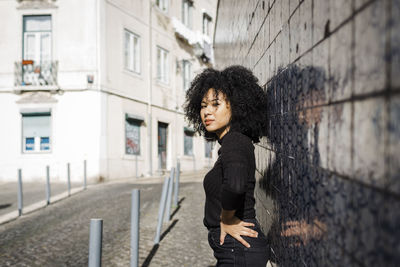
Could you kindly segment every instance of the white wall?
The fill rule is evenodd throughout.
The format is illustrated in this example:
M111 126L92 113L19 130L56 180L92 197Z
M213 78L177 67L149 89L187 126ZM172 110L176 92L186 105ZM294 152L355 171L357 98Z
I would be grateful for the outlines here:
M149 160L148 142L152 142L152 149L151 154L153 175L162 174L158 169L158 121L168 123L167 146L167 170L176 165L177 159L181 159L181 170L201 169L210 165L210 160L204 157L204 142L203 137L194 136L194 147L195 159L191 156L184 156L184 142L183 127L185 126L182 106L185 94L183 87L182 70L178 71L176 67L176 60L189 59L192 63L192 70L198 72L206 66L195 57L191 48L183 43L178 43L170 18L174 16L180 19L182 2L178 0L171 0L168 12L164 14L153 4L150 21L150 1L134 1L112 0L106 3L105 10L106 37L105 42L106 58L104 83L100 86L110 94L104 96L107 107L103 106L103 112L107 113L106 125L107 135L106 158L102 162L104 176L110 178L133 177L136 173L134 157L125 154L125 139L124 112L130 110L135 114L145 118L145 122L141 129L141 154L138 158L138 175L148 175L150 165ZM124 28L140 36L141 56L141 72L137 74L124 70ZM169 83L164 85L156 80L157 70L157 45L169 51ZM211 14L215 14L216 8L216 1L196 1L193 17L193 30L202 31L202 9L206 10ZM149 125L147 112L148 102L152 104L151 141L148 137ZM150 96L150 68L152 72L151 85L151 101Z
M71 162L71 177L73 181L83 181L83 160L87 159L87 169L88 179L98 179L100 140L100 93L96 89L98 66L97 49L96 0L78 1L80 0L58 1L54 2L57 8L37 9L18 9L17 1L0 1L0 16L7 27L0 27L0 59L0 107L1 111L0 124L8 131L0 131L0 181L15 180L17 176L17 169L22 168L24 180L45 180L45 166L50 165L51 180L66 180L66 163ZM48 93L31 92L20 94L14 92L14 62L22 60L22 24L24 15L50 15L52 19L52 60L59 62L58 77L59 93L53 94ZM51 108L51 151L40 153L22 153L22 120L20 110L26 108L36 109L43 108ZM87 74L95 75L95 85L88 86L87 81ZM24 103L20 103L22 99L30 99ZM41 94L40 100L34 100Z

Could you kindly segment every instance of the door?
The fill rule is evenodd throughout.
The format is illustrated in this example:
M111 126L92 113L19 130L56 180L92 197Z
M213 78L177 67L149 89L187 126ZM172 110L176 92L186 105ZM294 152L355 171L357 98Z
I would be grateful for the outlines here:
M47 15L42 15L38 16L24 16L24 37L24 44L23 59L26 60L33 60L35 64L39 65L42 63L47 62L51 60L51 16Z
M24 16L23 21L23 82L27 85L33 84L37 85L40 81L40 84L46 84L50 80L51 72L51 61L52 57L51 44L51 37L52 33L51 24L51 16L47 15L42 15L38 16Z
M160 122L158 122L158 163L159 169L166 169L166 163L167 157L166 159L167 151L167 132L168 124Z

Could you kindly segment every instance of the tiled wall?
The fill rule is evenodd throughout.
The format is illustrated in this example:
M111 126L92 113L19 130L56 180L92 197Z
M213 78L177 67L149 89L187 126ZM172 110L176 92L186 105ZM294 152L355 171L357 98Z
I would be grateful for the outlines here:
M219 0L215 40L215 53L218 70L233 64L240 64L252 69L269 96L269 119L270 127L268 137L256 144L257 178L256 196L257 202L257 216L271 242L271 260L282 266L395 266L400 264L400 46L400 0L249 0Z

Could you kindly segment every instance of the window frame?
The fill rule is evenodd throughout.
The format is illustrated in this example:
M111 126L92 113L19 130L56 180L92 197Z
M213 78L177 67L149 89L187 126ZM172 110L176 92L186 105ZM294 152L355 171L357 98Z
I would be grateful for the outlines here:
M182 7L181 18L182 24L184 24L187 28L192 29L193 29L193 1L189 0L182 0ZM186 12L187 10L187 14Z
M185 92L190 86L190 85L192 78L192 63L188 60L182 60L182 68L183 84L183 88ZM188 78L187 76L188 73Z
M124 154L130 156L140 156L142 155L141 146L141 126L143 121L142 120L130 117L127 113L125 113L124 128L125 135L124 148ZM133 127L138 127L138 136L139 134L138 143L138 152L136 153L128 153L127 144L128 135L127 134L127 124L131 124L131 126L134 125Z
M156 3L155 4L158 9L162 12L167 13L169 8L169 0L156 0Z
M124 69L130 72L138 74L141 74L141 40L140 35L137 34L125 28L124 27L123 36L123 51ZM127 41L127 36L129 36L129 40L127 44ZM137 47L135 47L135 40L136 38L136 43Z
M169 58L169 51L157 45L156 55L157 65L157 72L156 70L157 76L157 81L166 85L169 85ZM159 50L160 52L160 59L159 56Z
M212 157L212 152L215 145L215 141L210 141L204 140L205 146L205 158L207 158L211 159ZM210 156L207 156L207 146L211 147L210 148Z
M52 128L52 115L51 111L41 111L35 112L36 111L25 112L21 112L21 153L24 154L35 154L39 153L41 154L52 153L53 149L53 144L52 139L53 141ZM24 131L24 117L45 117L43 116L49 117L49 135L47 136L25 136ZM32 150L28 150L26 149L27 145L26 139L33 139L33 148ZM48 150L44 149L42 149L42 139L44 138L48 138L49 140L47 144L49 148Z
M184 127L184 138L183 143L184 141L183 148L184 149L183 154L185 156L190 156L190 157L194 156L194 138L195 132L191 130L190 130L186 127ZM191 149L192 153L191 154L187 154L186 148L186 144L187 140L190 140L191 142ZM189 138L191 139L188 139Z
M52 21L53 23L53 18L51 14L37 14L33 15L23 15L22 18L22 60L33 60L35 65L40 65L46 61L52 61L53 55L52 43L53 41L53 28ZM50 29L46 30L41 30L27 31L26 26L26 21L30 18L35 17L49 17ZM34 36L34 44L35 42L34 49L33 58L27 58L28 54L27 42L28 36ZM46 36L46 34L49 38L48 50L48 57L45 61L42 57L42 50L43 46L42 41L42 37Z
M204 35L208 36L212 35L211 34L210 26L212 22L212 18L206 13L204 11L203 16L203 20L202 29L203 27L202 31ZM205 25L205 21L206 23L208 25Z

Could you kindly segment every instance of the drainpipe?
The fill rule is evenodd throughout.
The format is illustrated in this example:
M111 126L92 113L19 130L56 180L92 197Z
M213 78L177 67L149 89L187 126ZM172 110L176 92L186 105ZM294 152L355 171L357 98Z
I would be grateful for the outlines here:
M150 57L148 65L149 67L149 80L148 101L147 107L148 119L147 125L148 143L148 162L149 160L148 169L148 176L152 176L153 172L152 171L152 78L152 53L153 49L152 42L152 9L153 1L149 1L149 43L150 51L149 55Z
M108 149L108 138L107 134L108 126L108 95L101 93L102 88L102 71L105 66L105 59L102 58L103 54L102 49L105 44L105 0L96 0L97 7L96 14L97 14L96 23L96 43L97 73L97 90L99 91L100 111L99 113L100 117L100 138L99 161L101 167L103 163L101 161L102 159L106 161L105 168L99 167L99 174L103 176L107 179L109 178L109 172Z

